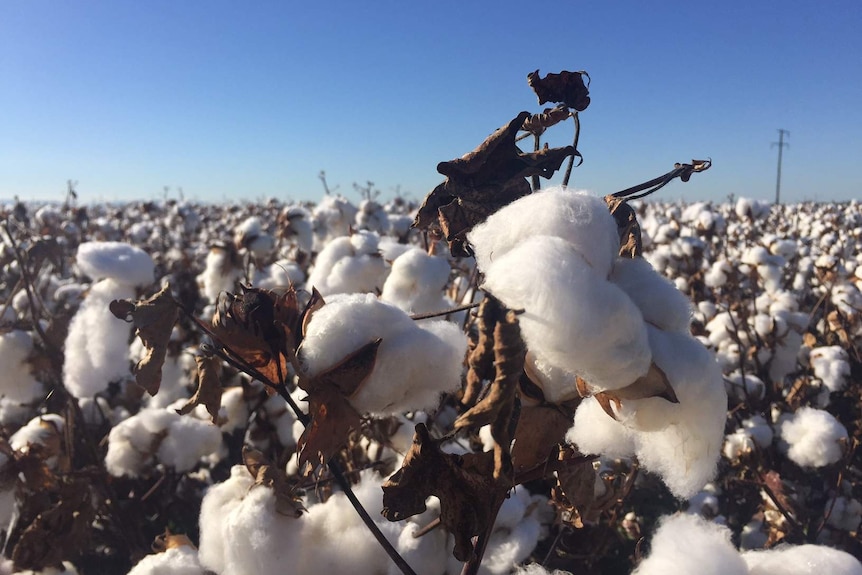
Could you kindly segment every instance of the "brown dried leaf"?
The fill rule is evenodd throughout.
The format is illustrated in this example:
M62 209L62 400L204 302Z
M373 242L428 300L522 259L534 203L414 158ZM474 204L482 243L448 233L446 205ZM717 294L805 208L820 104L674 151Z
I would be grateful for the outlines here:
M565 434L572 425L574 411L569 407L549 404L533 406L522 406L514 437L514 443L512 449L512 461L515 474L519 474L544 464L554 451L555 446L565 442Z
M170 288L167 284L157 293L148 299L134 303L127 300L115 300L110 303L110 310L117 318L133 322L137 333L146 349L146 355L134 367L136 383L143 388L151 395L155 395L159 389L162 377L162 371L172 330L178 316L178 307L170 292Z
M242 293L237 296L223 291L219 296L216 312L212 321L213 332L232 354L255 369L275 385L283 382L287 375L288 356L295 348L294 329L299 323L299 313L295 290L291 287L282 293L254 288L244 288Z
M660 397L674 404L679 402L671 385L664 371L653 362L647 373L628 386L619 389L600 392L594 395L608 416L617 419L611 404L616 405L617 409L621 406L622 400L634 400L655 397Z
M604 199L608 206L611 214L614 218L616 223L620 240L619 256L632 259L641 256L643 250L641 230L634 209L623 199L617 198L612 195L607 195Z
M533 115L526 119L522 125L521 129L536 135L541 135L550 127L569 118L571 113L568 107L564 106L558 106L554 108L545 108L542 113Z
M168 528L166 528L165 532L157 536L154 540L151 547L154 552L159 553L163 553L170 549L184 547L189 547L195 550L197 549L187 535L183 534L172 534Z
M588 88L584 81L584 75L589 81L589 76L585 71L571 72L562 70L559 74L549 73L543 79L539 75L539 69L527 75L528 83L536 94L540 105L548 102L563 103L567 106L578 111L583 111L588 107L590 100Z
M333 367L315 377L301 380L300 385L308 394L310 423L298 441L299 461L300 470L313 458L318 458L321 463L327 460L346 443L351 430L359 428L361 423L360 416L348 400L369 378L374 368L378 349L383 340L376 339L350 354Z
M299 517L305 509L302 505L299 497L284 470L272 464L260 451L244 446L242 451L243 461L249 472L255 479L255 485L261 485L272 489L276 498L276 510L279 514L292 517Z
M301 315L300 328L297 338L297 346L301 343L301 339L304 338L307 332L308 325L315 312L322 308L325 304L324 298L317 289L316 287L313 287L311 296L305 307Z
M400 470L383 484L383 514L389 521L399 521L425 511L427 497L434 495L440 499L441 511L441 525L455 536L454 556L461 561L467 561L473 553L472 537L485 533L490 529L499 504L509 488L495 481L492 474L493 462L490 453L458 455L448 454L441 451L439 441L432 439L424 424L417 424L413 442Z
M222 389L220 376L222 368L221 359L215 356L196 355L195 360L197 368L196 383L196 390L194 394L181 409L177 410L180 415L184 415L190 412L198 405L204 405L211 417L212 423L217 424L221 401Z

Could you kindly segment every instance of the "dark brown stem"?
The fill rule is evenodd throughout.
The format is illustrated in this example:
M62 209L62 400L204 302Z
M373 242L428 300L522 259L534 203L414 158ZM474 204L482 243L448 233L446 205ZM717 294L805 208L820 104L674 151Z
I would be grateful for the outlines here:
M532 187L532 191L535 192L540 189L540 185L539 174L531 176ZM538 152L540 149L540 134L534 134L534 152Z
M575 157L578 153L577 148L579 140L580 126L578 111L572 113L574 125L574 130L573 147L575 151L569 158L567 165L566 171L563 178L562 185L566 187L569 185L570 178L574 164Z
M413 320L421 320L450 315L462 311L473 309L479 307L480 303L470 303L472 304L467 304L439 312L433 312L421 314L414 314L409 317Z

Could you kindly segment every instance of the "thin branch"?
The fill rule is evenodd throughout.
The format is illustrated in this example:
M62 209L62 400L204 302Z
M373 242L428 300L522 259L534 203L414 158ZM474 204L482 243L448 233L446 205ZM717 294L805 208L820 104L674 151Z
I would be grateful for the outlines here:
M576 111L572 113L574 125L574 130L573 147L575 151L569 158L566 171L562 183L563 187L567 187L569 183L572 170L574 166L574 161L576 154L581 158L581 163L584 159L580 156L577 148L578 146L580 130L580 124L578 112Z
M615 198L624 198L628 200L640 199L657 191L678 177L687 182L692 173L704 171L710 168L712 163L710 159L702 161L695 161L691 164L675 164L675 169L663 175L643 183L612 194Z
M416 314L409 316L413 320L421 320L450 315L462 311L473 309L479 306L481 303L473 303L469 304L466 304L438 312L433 312L421 314Z

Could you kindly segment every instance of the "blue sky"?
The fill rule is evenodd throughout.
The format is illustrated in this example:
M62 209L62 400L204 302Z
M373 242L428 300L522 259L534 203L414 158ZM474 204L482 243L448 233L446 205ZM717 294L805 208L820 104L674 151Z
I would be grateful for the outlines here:
M8 0L0 4L0 198L62 200L67 179L77 180L82 201L160 199L164 186L182 187L187 198L200 200L317 199L323 191L316 174L325 169L331 186L357 200L351 183L372 180L387 198L397 186L418 200L441 180L436 163L463 155L522 110L542 110L524 78L531 71L587 70L592 78L590 107L581 114L583 165L574 171L573 184L604 195L669 171L674 162L712 156L715 167L686 184L676 183L660 192L663 199L723 199L730 194L766 199L774 198L778 127L791 131L784 157L782 200L844 200L860 196L862 141L862 1L653 2L631 1L577 2L380 1L376 2L78 1ZM569 144L572 128L568 125L549 132L551 146Z

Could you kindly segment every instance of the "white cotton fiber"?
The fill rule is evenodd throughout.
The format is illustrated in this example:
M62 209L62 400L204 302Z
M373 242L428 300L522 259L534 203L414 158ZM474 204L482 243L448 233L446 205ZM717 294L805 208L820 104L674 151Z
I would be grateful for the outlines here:
M599 275L567 241L551 236L532 236L501 257L497 257L485 272L484 288L510 308L526 310L519 318L522 335L529 349L553 365L580 376L595 390L614 389L625 387L647 372L651 356L642 314L625 292Z
M578 252L600 277L607 278L619 249L619 237L616 225L603 199L569 189L556 187L522 197L493 214L483 223L475 227L466 237L473 248L478 266L484 271L496 260L532 236L539 235L552 236L566 240Z
M381 289L389 270L378 252L379 237L374 232L360 231L349 236L336 238L327 244L319 254L308 278L307 285L315 288L323 295L346 293L365 293Z
M749 575L862 575L862 564L851 555L843 551L823 546L813 545L803 545L797 546L785 545L772 550L744 552L741 556L747 565Z
M199 562L197 550L190 546L185 545L171 548L162 553L152 554L145 557L134 566L128 575L204 575L204 571Z
M688 333L691 321L692 305L688 298L670 281L656 272L644 258L617 258L610 276L609 280L623 290L634 302L643 315L644 320L663 330Z
M842 390L846 385L847 381L850 376L850 365L848 361L849 357L846 351L842 348L838 346L826 346L812 349L809 358L810 363L814 371L814 375L822 381L824 386L828 388L830 392L837 392Z
M577 445L579 450L584 453L599 454L611 458L629 457L635 454L635 446L634 431L608 416L595 398L591 397L583 400L579 405L575 413L573 426L567 432L565 438L567 442Z
M100 281L92 286L86 298L71 321L64 348L65 358L63 369L65 385L71 394L77 398L90 397L105 390L111 381L117 381L130 375L129 342L132 326L113 315L109 309L110 302L115 299L133 299L135 295L134 287L109 278Z
M213 245L205 258L205 269L196 279L202 293L211 304L216 303L220 292L225 291L232 293L237 292L237 283L243 276L243 270L236 264L234 252L227 248Z
M17 403L28 403L43 395L42 385L32 375L28 361L28 357L33 348L33 339L27 332L20 330L14 330L6 333L0 333L0 363L3 367L0 371L0 396Z
M809 407L802 407L791 416L781 422L779 429L781 438L786 446L788 457L799 466L806 467L822 467L837 462L843 455L842 443L846 442L848 436L846 428L831 414L825 411Z
M391 270L383 286L380 299L393 304L410 313L423 313L443 311L453 306L444 298L443 291L449 279L451 267L445 258L430 255L419 249L412 249L397 257L392 263Z
M466 349L466 337L456 325L444 321L428 322L419 325L412 321L405 312L394 306L380 301L372 294L335 297L312 316L301 350L301 360L308 376L313 376L335 365L351 353L378 338L382 339L372 374L349 401L361 413L390 413L422 409L434 409L441 393L455 390L460 384L463 360Z
M233 511L241 502L253 484L253 479L245 466L241 465L236 465L231 468L231 477L224 482L212 486L208 489L201 502L201 510L199 522L200 534L199 559L201 564L206 568L220 574L225 573L226 557L229 547L232 543L225 539L226 518L230 518Z
M695 515L687 514L680 514L664 518L652 538L649 553L632 575L742 575L748 575L748 568L730 541L731 533L727 528L707 521Z
M106 278L111 278L122 284L143 287L152 284L154 280L154 263L151 257L141 249L125 243L115 242L86 242L79 245L76 257L76 263L81 272L95 281Z
M555 570L551 571L536 563L532 563L528 565L516 566L513 575L571 575L569 571Z
M187 416L179 416L170 423L167 431L167 435L161 442L156 454L159 461L166 466L174 468L178 473L183 473L192 469L201 458L217 451L221 443L221 430L209 421Z

